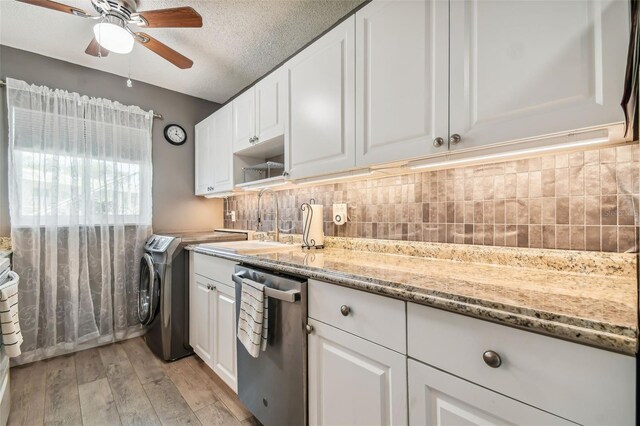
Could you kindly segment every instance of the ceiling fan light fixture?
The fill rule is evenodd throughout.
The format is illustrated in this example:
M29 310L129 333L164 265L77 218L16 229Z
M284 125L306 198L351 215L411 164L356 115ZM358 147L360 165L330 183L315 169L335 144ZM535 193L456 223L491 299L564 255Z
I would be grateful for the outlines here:
M93 29L94 31L95 38L100 45L109 51L120 54L127 54L132 51L134 44L134 38L132 34L126 30L124 21L118 18L109 16L103 21L96 24Z

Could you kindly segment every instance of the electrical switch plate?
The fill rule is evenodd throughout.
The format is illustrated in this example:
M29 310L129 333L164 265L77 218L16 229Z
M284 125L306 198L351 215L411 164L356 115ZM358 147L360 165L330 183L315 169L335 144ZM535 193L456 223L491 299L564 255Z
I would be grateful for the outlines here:
M231 221L234 222L236 221L236 213L235 211L231 211L230 215L231 217Z
M344 225L347 221L348 220L347 213L347 204L333 204L333 220L336 225Z

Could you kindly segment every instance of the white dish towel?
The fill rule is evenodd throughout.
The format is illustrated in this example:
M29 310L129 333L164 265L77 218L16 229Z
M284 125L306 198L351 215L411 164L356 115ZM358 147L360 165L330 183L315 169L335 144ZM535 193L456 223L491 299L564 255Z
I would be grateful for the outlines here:
M16 357L20 355L21 351L20 347L23 341L23 337L20 329L18 313L18 291L19 277L14 271L9 271L9 281L0 286L0 327L2 334L3 345L6 353L9 357Z
M257 359L260 351L266 351L268 332L268 298L265 294L264 290L265 286L254 281L243 278L242 285L240 307L240 312L238 326L237 337L247 350L250 355Z

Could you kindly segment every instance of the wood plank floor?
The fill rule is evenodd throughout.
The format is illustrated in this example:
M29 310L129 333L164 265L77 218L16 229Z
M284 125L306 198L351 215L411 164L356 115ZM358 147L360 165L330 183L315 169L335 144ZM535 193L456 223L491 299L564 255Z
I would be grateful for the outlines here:
M10 369L11 397L12 410L8 422L9 426L68 425L149 425L260 426L260 424L242 404L235 393L195 355L170 363L163 362L152 353L140 337L129 340Z

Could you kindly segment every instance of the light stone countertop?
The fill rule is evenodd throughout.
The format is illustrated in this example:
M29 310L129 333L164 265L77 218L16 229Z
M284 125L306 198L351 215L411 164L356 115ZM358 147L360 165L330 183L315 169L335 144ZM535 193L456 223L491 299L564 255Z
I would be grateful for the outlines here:
M303 250L297 247L294 251L267 254L245 255L215 253L206 248L195 246L189 247L194 251L286 273L299 275L459 313L626 354L635 355L638 348L638 313L637 254L626 254L466 246L450 244L413 243L334 238L326 243L328 247L322 250Z

